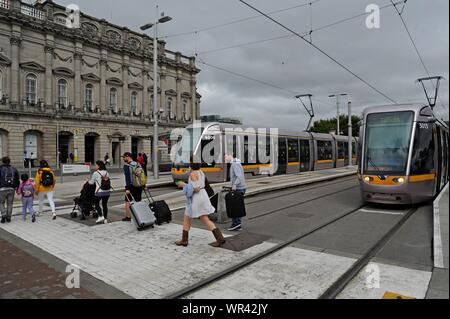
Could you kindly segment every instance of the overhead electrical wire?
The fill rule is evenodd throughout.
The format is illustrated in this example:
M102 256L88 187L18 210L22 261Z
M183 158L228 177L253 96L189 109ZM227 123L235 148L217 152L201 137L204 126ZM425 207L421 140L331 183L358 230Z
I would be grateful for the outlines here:
M243 22L262 17L261 15L252 15L254 16L249 16L244 18L238 19L228 22L207 27L201 28L196 30L167 35L159 38L170 38L182 36L190 35L219 28ZM319 2L320 0L313 0L315 1L311 1L297 5L286 8L280 9L266 13L269 14L275 14L288 11L299 8Z
M238 0L242 3L248 7L262 15L276 24L290 32L298 37L310 45L322 54L327 57L332 61L352 75L374 91L384 97L388 100L396 104L398 104L396 101L367 81L357 74L351 70L349 68L313 43L305 38L297 32L284 25L280 22L243 0Z

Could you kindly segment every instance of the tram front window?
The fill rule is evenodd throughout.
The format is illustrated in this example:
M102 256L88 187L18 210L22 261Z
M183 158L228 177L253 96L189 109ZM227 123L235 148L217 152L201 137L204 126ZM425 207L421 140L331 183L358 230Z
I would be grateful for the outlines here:
M181 140L177 146L177 150L174 163L178 164L189 164L191 156L195 150L197 146L203 132L203 128L197 127L199 128L188 128L184 130Z
M406 175L406 170L413 122L414 116L414 112L405 112L376 113L367 115L365 139L364 164L364 173L376 175L380 174L401 175Z

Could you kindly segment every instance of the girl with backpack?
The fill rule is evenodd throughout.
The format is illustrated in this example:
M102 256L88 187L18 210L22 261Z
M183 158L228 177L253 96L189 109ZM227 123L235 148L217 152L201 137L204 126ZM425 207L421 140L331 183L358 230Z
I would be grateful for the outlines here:
M23 221L26 221L26 216L29 212L32 216L32 222L35 223L35 212L33 208L33 203L35 191L35 185L31 179L30 179L28 174L21 174L21 183L16 193L21 196L22 202L22 213Z
M107 223L108 207L108 200L109 200L112 188L108 171L107 171L105 163L101 161L97 161L94 173L93 173L89 182L90 185L96 185L95 196L95 208L98 215L99 216L96 223ZM100 201L102 205L102 209L100 206Z
M40 163L40 167L37 172L35 178L35 184L36 192L38 195L39 203L39 207L38 216L42 214L44 201L44 197L46 197L51 209L52 213L52 219L55 220L56 218L56 211L55 204L53 198L53 191L56 183L56 179L55 175L53 171L50 167L47 161L41 159Z

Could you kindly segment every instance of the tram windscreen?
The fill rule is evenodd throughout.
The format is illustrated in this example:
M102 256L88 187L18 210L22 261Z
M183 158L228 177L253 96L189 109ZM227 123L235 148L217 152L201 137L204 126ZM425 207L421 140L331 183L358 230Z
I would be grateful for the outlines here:
M178 142L176 154L174 162L177 164L189 164L191 156L195 150L201 137L203 132L203 128L198 127L196 128L188 128L184 130L181 140Z
M405 111L403 112L375 113L367 115L365 138L364 167L364 174L378 174L405 175L407 164L414 116L414 112Z

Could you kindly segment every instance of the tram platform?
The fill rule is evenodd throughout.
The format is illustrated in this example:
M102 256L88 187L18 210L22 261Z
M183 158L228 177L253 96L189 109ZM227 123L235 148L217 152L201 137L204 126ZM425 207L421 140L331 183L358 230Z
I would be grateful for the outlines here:
M434 299L449 299L449 183L443 190L433 203L434 217L434 239L433 243L434 247L434 267L427 295L427 298Z

